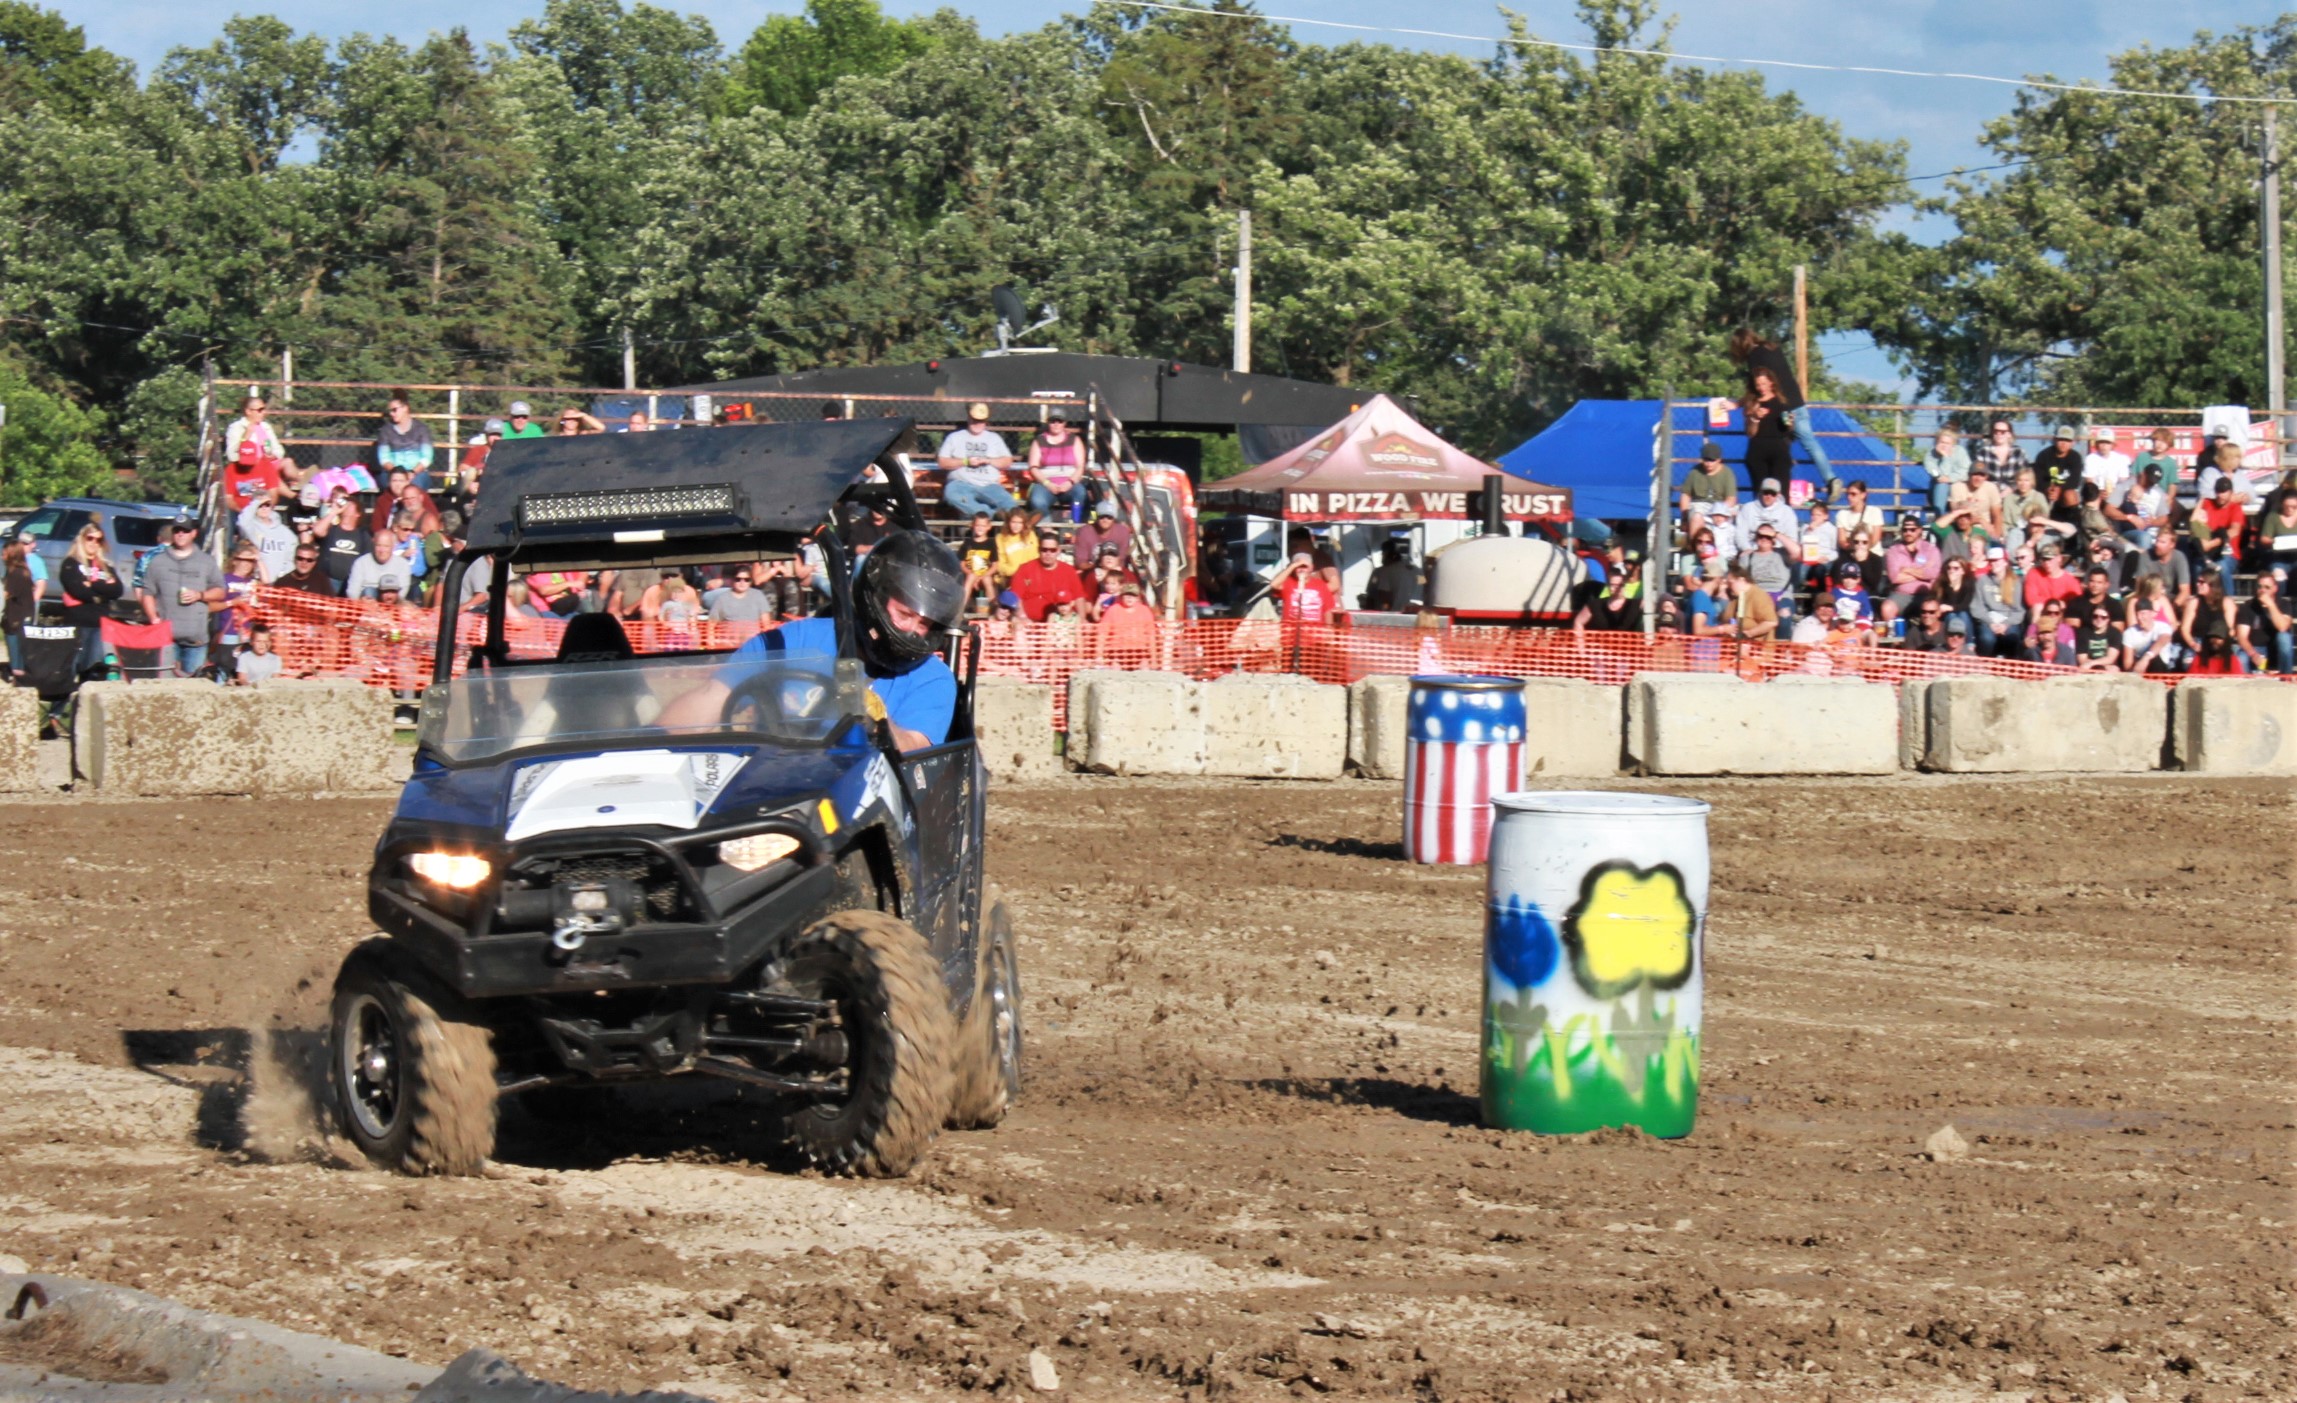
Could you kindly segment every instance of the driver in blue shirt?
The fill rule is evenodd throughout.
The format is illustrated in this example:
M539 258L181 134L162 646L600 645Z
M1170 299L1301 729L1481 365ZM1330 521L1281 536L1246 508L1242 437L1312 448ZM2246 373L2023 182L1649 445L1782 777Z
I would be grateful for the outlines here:
M900 531L877 542L856 574L854 589L857 646L873 695L903 752L944 744L953 718L958 687L953 672L934 650L937 638L956 623L966 592L958 558L943 544L925 531ZM734 652L717 676L666 707L658 724L670 727L714 724L750 666L763 659L801 661L828 671L836 657L835 621L826 617L793 621L754 637Z

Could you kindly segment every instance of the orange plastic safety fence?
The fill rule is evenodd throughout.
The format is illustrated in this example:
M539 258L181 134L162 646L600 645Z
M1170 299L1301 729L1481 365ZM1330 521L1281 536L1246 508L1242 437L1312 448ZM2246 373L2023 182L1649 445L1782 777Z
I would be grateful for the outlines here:
M351 678L399 690L418 690L431 683L439 612L412 606L325 597L297 591L267 588L258 591L253 614L268 624L287 676ZM755 623L623 621L624 630L639 653L673 653L732 649L760 630ZM505 620L505 640L514 658L554 657L567 624L563 618L514 617ZM466 615L458 621L457 672L485 635L485 618Z
M1052 686L1056 726L1065 730L1068 681L1079 670L1170 670L1202 681L1238 672L1298 674L1323 683L1344 684L1379 674L1473 673L1622 683L1642 672L1709 673L1760 681L1783 675L1826 676L1886 683L1979 675L2031 680L2074 673L2072 668L1873 646L1811 647L1624 633L1490 627L1366 628L1256 620L1161 621L1119 617L1098 624L1066 619L978 623L981 673ZM290 676L348 677L395 689L416 690L430 683L437 618L435 611L266 589L259 592L256 612L268 622ZM624 628L641 654L733 649L761 627L752 624L625 622ZM562 618L506 620L506 638L515 657L554 656L566 625ZM460 621L458 656L483 640L483 618Z

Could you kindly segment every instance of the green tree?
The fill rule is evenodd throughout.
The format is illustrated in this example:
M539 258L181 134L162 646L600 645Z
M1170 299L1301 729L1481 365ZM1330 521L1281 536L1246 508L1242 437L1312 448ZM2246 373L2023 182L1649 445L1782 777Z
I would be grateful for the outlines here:
M1305 54L1297 82L1311 153L1297 173L1263 179L1259 301L1270 359L1294 373L1416 394L1428 419L1476 449L1500 450L1580 399L1730 391L1739 379L1723 355L1723 334L1740 322L1773 327L1784 320L1794 264L1818 265L1827 284L1866 276L1872 222L1904 192L1898 147L1851 140L1751 74L1713 73L1650 56L1602 53L1589 62L1533 43L1521 36L1488 64L1362 45ZM1642 0L1586 0L1581 16L1598 45L1663 48Z
M286 23L268 16L236 16L226 23L223 37L203 49L176 49L162 62L155 85L175 92L187 106L238 137L246 169L258 174L275 169L295 139L324 121L334 76L325 41L315 35L297 36Z
M970 24L945 11L935 21L887 19L875 0L807 0L804 16L772 15L753 33L734 60L724 92L724 111L737 115L760 107L793 118L810 110L820 95L842 77L875 77L888 74L932 49L946 32L970 30Z
M582 352L576 361L581 375L592 383L620 383L618 301L633 279L631 234L651 217L647 185L663 169L682 166L685 154L699 144L722 85L724 65L715 34L705 20L642 4L625 11L616 0L552 0L541 19L514 28L510 53L498 55L493 71L502 91L526 174L517 196L555 241ZM661 368L649 357L649 373Z
M532 156L518 141L496 83L481 67L466 35L458 29L409 54L393 41L349 40L342 46L341 121L327 134L315 172L332 232L331 249L298 310L298 322L279 333L292 344L315 342L312 378L377 379L464 377L511 383L562 381L570 371L574 330L559 253L548 231L520 199L532 179Z
M1986 125L1984 140L1995 156L2017 167L2003 176L1955 182L1930 208L1952 217L1957 232L1941 247L1903 255L1915 295L1883 299L1871 308L1877 342L1893 349L1924 390L1985 403L2019 396L2054 402L2153 406L2264 401L2259 195L2262 110L2255 104L2121 99L2074 92L2022 91L2008 115ZM2297 96L2297 14L2268 26L2197 38L2184 49L2135 49L2111 60L2115 86L2228 97Z
M1298 167L1304 121L1292 87L1301 54L1285 31L1258 17L1249 6L1221 0L1219 15L1145 12L1103 3L1074 25L1097 63L1101 114L1127 165L1141 232L1125 255L1135 266L1135 282L1152 292L1141 309L1141 335L1156 354L1223 362L1229 354L1237 212L1253 206L1255 183L1266 169L1286 174Z
M661 354L676 353L668 373L747 373L973 353L991 342L990 287L1005 281L1062 311L1053 342L1095 352L1132 350L1131 236L1137 233L1116 154L1095 110L1093 78L1072 35L1044 32L995 41L957 34L890 76L841 80L836 96L792 122L762 108L727 120L647 189L657 215L635 239L637 281L626 303L630 319Z
M104 103L134 89L132 68L126 61L101 49L87 46L82 28L69 24L57 13L15 0L0 0L0 112L20 112L43 103L76 118L86 118Z
M0 503L25 506L57 496L109 492L114 476L111 463L96 443L100 420L70 400L37 387L13 356L0 355L0 405L5 405L5 425L0 427Z

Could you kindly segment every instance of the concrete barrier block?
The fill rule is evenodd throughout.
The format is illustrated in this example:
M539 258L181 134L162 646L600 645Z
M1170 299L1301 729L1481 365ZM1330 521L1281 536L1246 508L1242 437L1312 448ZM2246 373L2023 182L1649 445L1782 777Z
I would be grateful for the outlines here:
M978 678L974 696L974 729L981 756L990 775L997 779L1011 780L1041 778L1061 773L1061 767L1054 748L1053 693L1050 685L1027 683L1013 679L985 676Z
M2192 772L2237 775L2297 775L2297 685L2259 677L2191 677L2179 683L2171 693L2172 752L2179 767Z
M252 793L368 792L396 789L409 777L413 751L397 742L390 691L346 680L278 680L253 688L231 689L250 698L263 740Z
M2048 772L2134 772L2159 768L2167 731L2168 687L2143 678L2124 676L2065 676L2036 681L1983 677L1940 679L1929 690L1930 723L1924 762L1927 769L1958 773Z
M1929 724L1929 690L1933 683L1931 679L1915 679L1900 684L1898 690L1899 710L1898 731L1900 768L1909 771L1923 768L1927 751Z
M1863 682L1814 677L1783 677L1759 685L1713 676L1643 674L1632 686L1641 691L1646 737L1642 766L1646 773L1671 775L1884 774L1898 770L1898 699L1891 688Z
M1649 714L1646 702L1648 689L1642 684L1649 680L1662 681L1682 675L1669 673L1637 673L1626 683L1623 710L1622 755L1627 767L1633 772L1648 773L1647 760L1649 749Z
M1113 669L1087 669L1073 672L1068 683L1064 751L1074 768L1084 768L1084 758L1090 750L1090 703L1093 689L1101 678L1127 676L1126 671Z
M1623 718L1622 687L1570 679L1530 678L1525 681L1526 730L1525 771L1527 779L1616 776L1621 766Z
M19 793L35 792L41 788L38 773L38 737L40 704L36 694L29 688L0 686L0 792Z
M1374 675L1359 680L1348 687L1348 717L1347 764L1359 777L1399 781L1405 774L1410 678L1398 675Z
M1081 758L1072 751L1072 763L1095 772L1111 774L1196 775L1204 773L1207 741L1202 700L1203 685L1176 672L1100 672L1085 690L1086 746Z
M202 795L377 791L394 787L406 779L412 756L394 740L391 697L386 691L351 682L279 682L252 689L186 681L99 683L82 688L78 730L82 769L93 788L110 793L162 797Z
M1347 754L1348 690L1295 675L1235 673L1201 687L1204 746L1203 774L1225 776L1336 779L1343 773Z
M252 689L224 688L207 681L175 681L94 683L82 688L77 728L83 770L92 786L106 792L150 796L179 796L253 793L260 787L261 737Z

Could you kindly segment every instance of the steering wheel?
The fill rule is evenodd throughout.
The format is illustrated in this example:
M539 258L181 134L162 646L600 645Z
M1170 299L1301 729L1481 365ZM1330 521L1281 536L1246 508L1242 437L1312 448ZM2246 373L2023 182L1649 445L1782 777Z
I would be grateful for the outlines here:
M834 679L829 674L778 669L759 669L733 686L721 710L720 723L734 729L763 730L766 719L776 717L792 720L819 720L829 716L834 705Z

